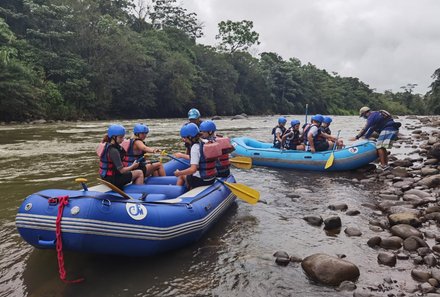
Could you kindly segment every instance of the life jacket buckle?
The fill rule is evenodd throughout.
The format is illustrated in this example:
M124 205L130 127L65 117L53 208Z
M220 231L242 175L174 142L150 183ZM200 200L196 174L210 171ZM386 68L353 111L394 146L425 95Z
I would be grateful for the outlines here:
M51 198L48 199L48 204L51 205L57 205L59 201L59 199L55 197Z

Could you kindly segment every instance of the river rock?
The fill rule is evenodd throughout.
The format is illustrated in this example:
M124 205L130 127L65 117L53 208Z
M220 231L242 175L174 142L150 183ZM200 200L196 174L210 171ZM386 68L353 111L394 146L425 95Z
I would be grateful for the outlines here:
M440 269L436 268L432 268L431 271L432 277L439 281L440 281Z
M421 225L420 221L414 213L405 212L403 213L397 213L389 215L388 218L391 226L392 226L400 224L407 224L416 227Z
M432 175L440 173L439 172L439 170L435 168L425 167L424 166L421 170L421 174L424 176Z
M392 163L392 166L395 167L411 167L413 164L411 160L407 159L402 159L404 160L397 160Z
M372 248L376 248L375 247L380 245L382 238L378 236L375 236L371 238L367 241L367 245Z
M440 254L440 245L434 245L433 247L432 245L432 250L438 254Z
M396 255L386 252L380 252L378 255L378 262L379 264L383 264L391 267L395 266L396 262Z
M412 226L407 224L397 224L399 225L395 225L390 228L390 232L394 235L399 237L403 239L405 239L411 236L416 236L420 238L422 238L422 233L418 230Z
M414 280L421 282L426 282L430 277L431 279L431 274L429 271L418 269L414 269L411 271L411 275Z
M356 281L360 274L358 267L354 264L348 261L344 260L321 253L317 253L307 257L301 263L302 267L307 275L313 280L326 285L330 285L335 286L339 285L342 281Z
M290 257L287 252L283 251L278 251L274 253L274 257L276 257L276 261L275 259L276 264L277 264L281 266L286 266L288 265L290 261Z
M398 195L390 194L381 194L378 196L382 199L387 200L399 200L399 196Z
M221 120L222 118L220 116L216 115L212 117L211 120Z
M435 158L430 158L432 159L428 159L423 163L426 165L431 165L438 164L439 162L439 160Z
M343 281L339 286L337 289L339 291L352 291L356 289L357 287L355 283L350 281Z
M402 242L403 242L402 238L396 236L392 236L387 238L382 238L380 243L380 247L386 249L398 250L399 249L402 247Z
M347 227L344 231L347 235L348 236L350 237L355 236L361 236L362 234L362 232L358 229L354 227Z
M340 228L342 224L339 216L333 216L324 220L324 225L325 225L324 229L328 230L331 229L335 229Z
M422 247L426 247L428 246L426 242L422 239L416 236L410 236L403 241L403 246L405 250L410 251L415 251L419 248Z
M403 167L395 167L397 168L393 168L391 171L392 174L397 177L407 177L411 175L408 173L408 169Z
M421 198L430 197L431 195L431 194L425 191L423 191L419 189L413 189L406 191L405 194L413 194L419 196Z
M322 217L318 216L305 216L307 217L303 217L303 221L304 220L311 225L316 226L322 226L320 225L324 222L323 221Z
M436 142L438 143L433 144L431 148L428 152L429 156L434 157L432 158L440 159L440 142Z
M427 255L432 253L431 249L428 247L421 247L417 249L417 253L422 257L428 256Z
M424 259L425 264L429 267L433 267L437 265L437 260L433 254L429 254L425 256Z
M437 175L432 175L424 178L418 182L419 185L423 185L429 188L434 188L439 186L440 184L440 174L435 174Z
M332 204L328 206L329 209L334 210L344 211L348 209L348 208L347 204L343 203L339 203L341 204Z
M439 205L435 205L433 206L429 206L425 211L426 214L434 213L436 212L440 212L440 207Z
M232 117L231 120L244 119L246 119L246 117L242 115L236 115Z
M351 216L356 216L360 214L360 211L358 210L348 210L346 213L346 215Z

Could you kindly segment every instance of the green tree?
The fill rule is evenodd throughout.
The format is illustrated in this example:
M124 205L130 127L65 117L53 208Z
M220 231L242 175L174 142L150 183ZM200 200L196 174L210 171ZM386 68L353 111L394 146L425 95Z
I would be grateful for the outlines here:
M239 22L234 22L229 20L227 21L222 21L218 24L219 34L215 38L220 40L219 49L232 53L239 50L246 51L250 46L260 44L259 39L259 34L255 31L253 31L253 21L243 20Z

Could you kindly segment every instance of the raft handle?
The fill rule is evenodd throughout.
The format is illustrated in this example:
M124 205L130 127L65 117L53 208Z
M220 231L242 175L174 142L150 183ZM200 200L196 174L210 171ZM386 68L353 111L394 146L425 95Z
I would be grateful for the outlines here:
M111 205L111 201L107 199L102 199L101 204L102 202L103 207L104 206L110 207Z
M43 240L39 238L38 241L38 245L42 247L43 248L55 248L56 242L56 240Z
M260 153L252 153L255 155L260 155Z
M313 157L311 156L304 156L305 159L311 159Z

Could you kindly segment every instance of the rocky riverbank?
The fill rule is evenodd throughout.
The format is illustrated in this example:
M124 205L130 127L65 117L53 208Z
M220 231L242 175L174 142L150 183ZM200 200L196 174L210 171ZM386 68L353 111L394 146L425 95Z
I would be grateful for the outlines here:
M410 283L383 274L383 283L356 287L356 280L362 276L356 266L356 259L346 260L344 254L333 255L319 254L310 255L303 260L295 256L290 256L286 253L280 252L275 253L276 262L281 265L286 265L290 262L301 262L303 270L310 279L321 284L334 286L337 290L353 292L353 296L417 296L424 295L440 297L440 231L438 227L440 220L440 117L411 117L413 123L405 126L408 135L400 135L395 147L414 148L409 157L398 159L390 154L390 169L383 171L372 166L362 169L365 173L362 179L352 179L373 192L374 202L364 203L362 207L369 210L369 229L376 235L366 237L358 228L342 225L340 215L355 216L361 212L356 209L350 209L343 203L327 206L334 212L324 219L319 215L312 214L303 218L312 226L320 226L324 223L324 230L339 233L342 228L347 236L359 237L361 241L376 251L377 265L398 266L401 272L414 281ZM406 261L408 265L398 265L400 261Z

